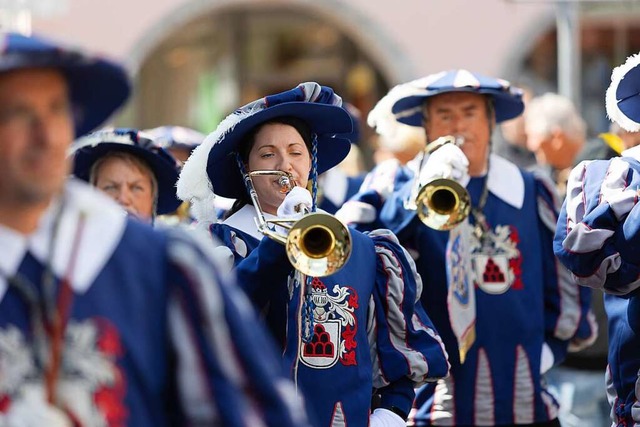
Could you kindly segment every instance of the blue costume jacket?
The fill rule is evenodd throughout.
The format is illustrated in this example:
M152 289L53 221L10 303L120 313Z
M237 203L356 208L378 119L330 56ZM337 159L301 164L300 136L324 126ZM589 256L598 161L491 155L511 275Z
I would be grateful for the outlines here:
M472 178L467 186L473 205L477 205L486 180L489 192L483 211L490 229L484 245L477 238L470 236L472 280L475 286L476 311L474 344L469 348L464 364L460 362L457 338L452 330L448 300L446 261L445 255L450 232L432 230L421 223L415 212L403 208L413 186L413 173L408 167L395 171L395 190L386 200L374 191L364 192L356 197L356 209L362 209L362 202L377 212L376 222L396 232L402 244L417 257L416 262L424 283L422 303L444 340L451 362L451 376L433 385L428 385L419 390L413 417L417 425L486 425L527 424L547 421L556 417L557 406L554 400L546 391L541 380L541 356L544 342L553 355L553 362L559 363L564 357L569 341L573 339L577 348L590 342L595 335L593 319L589 312L590 294L587 290L581 291L568 280L568 274L555 260L552 250L552 238L556 215L553 190L539 179L501 158L492 155L488 177ZM389 177L388 173L373 171L373 175ZM377 188L385 188L381 183L369 183Z
M414 397L413 387L445 376L448 371L447 357L440 338L418 302L421 289L420 278L415 276L415 266L391 233L382 231L366 235L352 231L353 248L352 255L345 267L335 274L311 280L307 288L303 275L292 271L283 247L265 237L260 242L253 220L253 207L245 206L225 222L211 227L213 234L228 244L239 258L246 257L237 267L239 279L252 300L261 308L268 303L280 307L283 296L285 307L278 309L287 314L285 324L270 322L270 329L279 337L285 336L283 355L285 366L308 402L310 414L317 426L368 426L373 388L381 394L383 408L395 407L408 413ZM308 316L304 316L305 301L310 302ZM304 332L309 332L309 342L303 341ZM278 329L283 327L287 330L285 335ZM314 322L305 323L311 316Z
M125 216L118 205L82 183L71 182L57 202L53 203L32 235L24 236L10 229L0 226L0 400L0 412L9 412L13 401L28 392L45 393L44 374L52 362L52 331L56 328L52 315L57 314L62 319L61 360L54 389L56 401L82 426L167 426L171 425L280 426L308 425L302 407L294 398L293 385L281 373L271 342L258 326L244 295L217 273L222 269L211 255L211 241L200 242L180 231L160 232Z
M601 289L607 293L604 298L609 328L609 343L607 381L607 390L612 407L611 415L614 426L628 426L640 424L640 380L638 376L640 369L640 297L638 289L640 285L640 212L637 189L640 183L640 150L634 148L622 153L628 157L582 162L570 173L567 189L567 196L558 221L554 246L557 257L572 271L574 280L581 285Z

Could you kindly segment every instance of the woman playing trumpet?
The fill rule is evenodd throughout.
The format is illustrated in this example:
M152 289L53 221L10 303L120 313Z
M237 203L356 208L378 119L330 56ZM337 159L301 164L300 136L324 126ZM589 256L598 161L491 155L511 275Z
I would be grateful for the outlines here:
M314 209L317 175L338 164L349 152L350 140L334 136L348 134L352 129L351 119L332 90L314 83L304 83L294 89L255 101L241 108L224 120L187 161L178 183L178 197L198 204L212 197L211 188L219 195L239 199L223 224L212 224L209 230L233 251L238 274L250 298L265 315L269 328L282 344L284 364L307 399L310 411L318 426L356 425L403 426L414 397L413 387L447 375L448 363L440 339L418 302L422 284L413 264L392 233L380 230L367 235L351 230L351 255L341 270L323 277L309 277L292 268L283 247L263 236L256 224L256 218L264 232L263 216L250 204L259 203L267 220L275 216L295 219ZM372 390L381 397L380 406L371 414ZM256 171L280 171L276 174L263 174ZM310 183L311 193L304 188ZM247 196L255 191L253 200Z

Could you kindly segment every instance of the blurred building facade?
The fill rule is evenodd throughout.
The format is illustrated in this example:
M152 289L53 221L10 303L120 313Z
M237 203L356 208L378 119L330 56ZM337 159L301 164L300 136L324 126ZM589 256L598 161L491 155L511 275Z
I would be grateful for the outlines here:
M125 61L135 81L135 96L124 111L115 120L117 124L146 128L169 124L189 126L207 133L233 108L267 93L289 88L299 82L313 80L329 85L365 114L392 85L444 69L462 67L489 75L503 77L530 88L536 94L557 90L556 4L550 0L111 0L64 0L55 14L42 14L33 18L33 30L99 51ZM640 1L576 1L579 16L582 81L582 110L594 133L603 131L607 124L602 106L611 69L628 55L640 51Z

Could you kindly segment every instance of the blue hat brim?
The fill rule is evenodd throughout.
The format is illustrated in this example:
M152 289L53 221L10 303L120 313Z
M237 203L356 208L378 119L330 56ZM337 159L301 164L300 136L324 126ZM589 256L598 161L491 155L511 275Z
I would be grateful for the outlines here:
M87 56L77 51L69 50L38 37L29 37L12 33L5 36L4 50L0 56L0 72L16 71L22 69L45 68L59 69L67 79L73 110L76 137L84 135L97 127L108 119L114 111L123 105L130 93L131 89L129 79L123 67L104 59Z
M175 164L171 163L157 155L139 146L105 142L94 146L81 148L74 153L73 170L74 176L89 183L91 169L95 162L100 158L111 152L117 151L129 153L145 160L152 170L156 178L158 185L158 200L156 209L156 213L160 215L172 213L179 207L182 202L177 198L175 186L179 176L179 172Z
M520 98L502 90L488 89L479 89L468 87L463 87L459 88L446 88L438 90L427 91L423 94L400 99L392 106L392 112L397 115L397 120L402 123L412 126L423 126L423 115L422 106L426 100L435 96L446 93L458 92L462 92L486 95L492 98L494 102L494 110L497 123L512 119L520 115L524 110L524 104ZM413 111L413 114L402 114L408 111Z
M640 66L635 66L627 72L619 82L615 93L619 110L630 120L637 123L640 123Z
M219 141L214 144L209 153L207 165L207 172L215 194L229 198L240 198L246 195L247 191L236 161L235 153L246 135L255 127L278 117L296 117L306 122L317 136L318 174L326 171L340 163L349 153L351 146L350 140L344 137L353 130L352 120L347 111L340 107L324 104L305 102L289 102L269 107L253 114L240 121Z

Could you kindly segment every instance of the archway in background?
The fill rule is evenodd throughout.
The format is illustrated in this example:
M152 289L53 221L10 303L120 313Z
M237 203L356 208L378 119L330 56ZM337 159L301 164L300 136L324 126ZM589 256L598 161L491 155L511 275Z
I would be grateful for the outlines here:
M162 23L137 48L129 67L135 70L135 95L120 123L144 128L167 124L185 125L208 133L234 108L265 94L287 89L302 81L315 81L331 86L348 102L356 106L364 116L387 91L392 81L407 77L399 72L409 73L408 60L386 43L376 43L374 51L364 37L372 37L365 21L318 12L317 7L302 1L285 4L222 2L210 6L204 11L189 4ZM367 139L371 131L361 122L362 139ZM348 19L351 26L342 25Z

